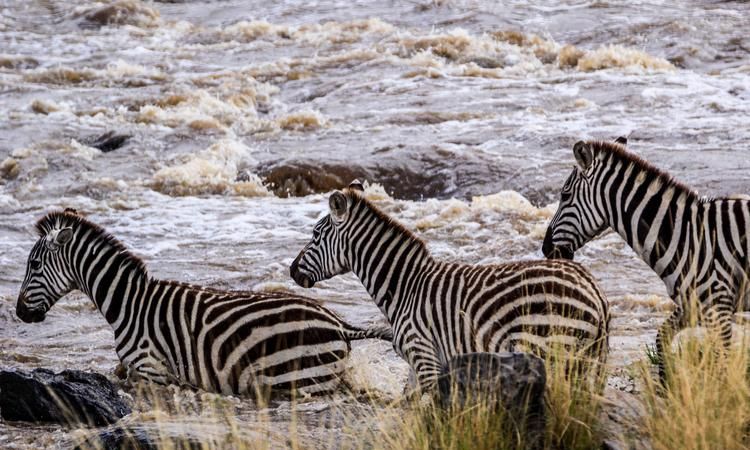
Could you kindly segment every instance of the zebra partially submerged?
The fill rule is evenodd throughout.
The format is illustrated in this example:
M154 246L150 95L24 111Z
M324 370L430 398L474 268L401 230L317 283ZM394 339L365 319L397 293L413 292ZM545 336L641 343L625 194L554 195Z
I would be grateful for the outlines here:
M578 249L608 228L614 229L661 278L677 307L659 330L656 338L657 352L662 361L659 377L664 381L663 351L677 333L689 325L689 318L696 317L699 323L717 328L726 347L731 343L733 313L740 308L747 310L750 269L750 197L711 198L701 197L694 191L639 157L627 151L622 138L614 143L595 141L579 141L574 146L573 151L577 164L562 188L559 207L548 228L542 249L546 256L572 259Z
M104 229L77 214L67 211L49 213L35 224L40 237L29 254L26 273L18 298L16 313L24 322L41 322L55 302L72 290L81 290L91 299L113 329L117 353L129 376L146 379L160 384L177 383L215 392L239 394L267 394L271 391L318 393L330 391L338 387L350 349L350 340L369 338L391 339L390 328L382 327L363 330L349 325L331 311L311 299L283 293L224 291L151 278L143 262Z
M575 350L603 363L606 358L609 314L606 299L591 275L578 264L565 261L531 261L494 265L472 265L451 263L434 258L422 241L400 224L385 214L361 195L362 185L355 182L342 192L336 191L329 197L330 213L314 226L312 239L290 266L290 274L300 286L309 287L322 280L351 271L356 274L393 327L395 349L411 366L422 389L430 389L434 387L443 364L451 357L463 353L524 349L544 352L556 344Z

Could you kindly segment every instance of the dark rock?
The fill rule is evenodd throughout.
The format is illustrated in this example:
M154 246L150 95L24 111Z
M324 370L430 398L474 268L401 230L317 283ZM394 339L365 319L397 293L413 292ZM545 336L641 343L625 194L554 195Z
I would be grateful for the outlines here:
M84 372L75 370L65 370L57 374L47 369L36 369L30 373L18 370L8 370L0 371L0 418L10 421L48 422L66 424L84 424L98 426L111 424L132 411L117 392L117 387L101 374Z
M74 450L158 450L164 448L169 448L177 450L197 450L205 448L216 448L217 443L210 440L203 440L193 436L180 436L174 435L164 430L151 430L140 427L114 427L92 435L74 446Z
M347 186L353 179L374 180L383 185L385 191L398 198L413 199L439 197L451 187L451 178L441 170L433 171L414 170L400 165L393 166L384 164L377 167L366 167L357 163L337 164L310 162L288 162L268 167L262 167L258 170L266 185L279 197L294 197L327 192Z
M105 153L115 150L123 146L126 141L132 136L129 135L117 134L113 131L110 131L100 136L92 138L84 139L84 143L87 145L98 149Z
M528 353L509 353L472 353L455 356L443 368L438 383L438 391L441 403L444 408L456 407L465 408L481 401L493 405L508 417L514 419L513 424L525 437L527 448L543 448L546 417L544 397L546 381L546 373L543 359Z

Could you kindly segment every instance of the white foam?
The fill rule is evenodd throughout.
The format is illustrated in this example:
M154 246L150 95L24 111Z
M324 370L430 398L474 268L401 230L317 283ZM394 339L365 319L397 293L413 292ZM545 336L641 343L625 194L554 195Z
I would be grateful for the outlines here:
M188 158L185 162L163 168L156 172L153 177L152 187L158 191L171 195L227 194L245 196L266 196L270 195L258 176L249 172L245 174L245 181L236 181L241 167L253 164L250 149L240 142L230 139L222 139L203 151Z

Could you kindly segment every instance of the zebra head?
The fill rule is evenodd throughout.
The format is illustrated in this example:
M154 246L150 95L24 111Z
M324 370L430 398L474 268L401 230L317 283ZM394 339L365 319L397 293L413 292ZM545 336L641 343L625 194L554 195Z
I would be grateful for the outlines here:
M349 272L351 269L347 254L343 232L349 222L352 203L352 198L344 192L334 191L329 198L330 213L323 218L314 226L312 238L292 263L290 267L290 275L298 285L307 288L313 287L316 282L324 280ZM364 190L362 184L355 179L346 190L360 192Z
M557 210L548 227L542 248L543 253L548 258L556 258L573 259L575 251L606 229L608 223L601 204L598 199L599 193L596 188L601 161L597 159L593 147L590 142L579 141L574 145L573 150L577 165L569 176L561 189L560 202ZM620 144L624 138L618 138Z
M53 228L43 229L41 224L37 225L41 236L32 248L28 258L26 272L17 301L16 314L20 319L27 323L40 322L44 320L47 312L58 300L72 290L76 285L65 261L65 250L73 239L74 235L72 227L63 225L58 222ZM57 215L63 217L65 213Z

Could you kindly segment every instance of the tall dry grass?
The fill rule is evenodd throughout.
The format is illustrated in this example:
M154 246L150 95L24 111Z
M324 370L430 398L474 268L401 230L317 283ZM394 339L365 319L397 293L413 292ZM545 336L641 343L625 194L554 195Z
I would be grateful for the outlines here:
M510 414L496 408L491 398L482 398L467 408L454 402L447 410L435 402L423 397L411 401L404 405L387 409L376 414L370 421L373 425L369 432L355 448L377 448L387 450L417 450L440 449L444 450L525 449L540 442L531 441L524 424L519 422L519 413ZM573 358L565 351L557 350L550 353L545 359L547 379L545 395L546 426L541 448L548 449L600 449L605 436L600 421L604 399L601 393L606 381L606 374L597 363L582 363L582 358Z
M644 432L654 450L678 449L691 450L721 449L726 450L750 448L749 426L750 422L750 383L748 377L748 342L744 336L740 343L736 343L726 352L717 333L707 329L703 336L692 336L681 340L677 346L666 350L664 358L667 375L666 386L662 387L655 376L652 366L647 359L638 366L644 383L642 397L645 407Z
M160 448L192 448L189 441L179 439L186 425L191 436L204 437L200 449L264 449L282 446L295 449L325 448L407 450L519 449L529 447L528 435L517 417L499 411L491 401L479 401L466 408L455 403L447 409L423 398L389 403L360 392L338 395L322 400L330 404L328 422L310 425L303 411L307 399L292 399L288 407L289 415L280 422L274 415L273 406L257 400L252 404L258 413L251 419L237 416L237 404L215 395L209 395L199 402L172 399L160 387L158 393L140 390L135 401L140 415L133 424L153 427ZM744 340L731 348L729 352L722 352L719 337L709 331L703 336L684 339L674 348L665 353L667 372L666 389L662 388L656 377L653 362L646 357L636 365L642 391L637 395L644 407L639 425L643 432L638 444L658 450L685 449L750 449L750 390L748 342ZM602 411L607 401L601 394L606 378L604 372L590 366L562 364L559 360L570 356L553 354L546 359L547 385L545 394L546 422L543 449L599 449L607 436L605 415Z

